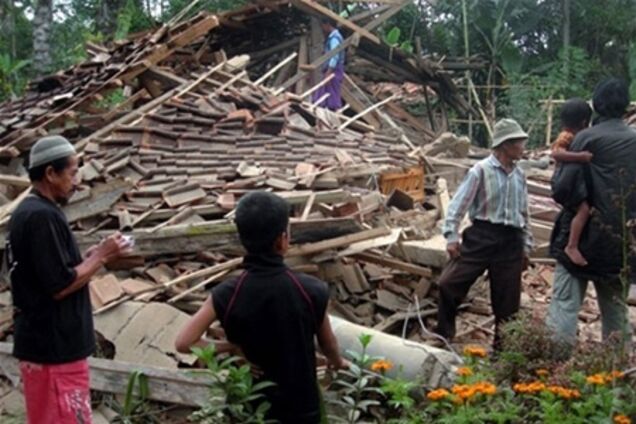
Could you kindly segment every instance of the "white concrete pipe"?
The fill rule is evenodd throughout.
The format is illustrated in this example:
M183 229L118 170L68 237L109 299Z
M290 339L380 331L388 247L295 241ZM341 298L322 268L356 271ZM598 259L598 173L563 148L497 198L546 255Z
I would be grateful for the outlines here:
M407 340L369 328L355 324L337 317L330 316L331 324L339 344L340 349L343 354L347 351L361 352L362 348L359 342L359 335L368 334L373 337L367 351L370 356L380 357L390 361L395 365L386 375L393 376L400 374L401 378L409 380L417 380L428 387L435 387L446 386L454 380L455 368L461 364L451 352Z

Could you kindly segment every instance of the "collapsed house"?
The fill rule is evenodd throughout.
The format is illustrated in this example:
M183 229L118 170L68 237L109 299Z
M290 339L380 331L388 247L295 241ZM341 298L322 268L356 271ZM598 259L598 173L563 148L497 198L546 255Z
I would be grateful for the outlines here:
M32 82L23 98L0 104L0 222L2 239L11 212L29 192L24 160L31 145L42 135L61 134L73 141L82 159L81 188L64 209L82 250L116 230L135 236L135 251L89 283L97 330L113 349L109 359L91 359L96 390L125 390L129 371L140 364L152 383L153 399L189 405L200 404L208 395L202 382L185 375L163 371L194 362L193 356L176 354L172 343L182 322L204 301L207 289L241 266L241 247L231 218L238 199L251 190L272 190L292 204L291 232L293 245L286 260L293 269L317 275L330 283L338 337L344 349L356 349L356 336L364 331L383 332L381 354L403 358L410 376L423 377L431 387L449 382L457 359L448 352L425 346L426 332L421 325L436 314L435 278L446 259L445 242L438 229L453 190L473 162L488 153L470 146L470 140L448 133L448 113L473 114L445 69L420 54L410 55L384 42L373 32L409 2L382 5L345 19L310 0L276 1L262 1L220 15L200 14L186 20L182 14L157 30L119 41L109 48L88 44L89 59L74 67ZM310 97L321 86L320 68L336 51L324 55L318 20L321 16L336 20L345 36L347 71L342 93L346 107L336 112L317 107ZM533 232L544 250L558 209L551 200L546 171L536 171L530 184ZM477 284L464 308L474 315L460 325L459 338L483 340L491 335L489 301ZM401 102L404 82L419 87L427 112L422 116L411 115ZM5 281L0 299L0 334L4 340L11 333L12 313L8 285ZM391 82L396 89L388 93L370 88L376 82ZM5 367L5 375L13 379L15 368ZM418 344L416 348L400 342L404 337ZM7 362L9 346L0 346Z

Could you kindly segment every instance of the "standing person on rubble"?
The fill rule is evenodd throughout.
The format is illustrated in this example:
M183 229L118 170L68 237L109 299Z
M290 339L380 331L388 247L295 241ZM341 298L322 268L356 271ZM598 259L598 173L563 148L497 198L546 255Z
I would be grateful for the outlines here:
M66 204L75 190L78 170L78 160L73 147L64 137L52 136L40 139L31 149L28 170L33 190L19 205L11 216L5 250L9 269L14 310L14 355L18 360L23 382L28 424L54 424L91 423L91 413L88 364L86 358L94 352L95 343L91 305L87 285L93 275L106 263L119 257L128 247L127 242L119 233L107 238L87 251L85 258L81 257L78 246L60 206Z
M490 281L491 300L494 313L496 330L494 345L495 349L500 348L500 325L519 311L521 290L521 275L527 264L532 241L529 229L527 187L524 172L515 164L522 156L528 136L516 121L502 118L494 127L492 154L472 167L459 187L449 206L447 216L443 226L443 233L447 241L447 250L451 259L439 279L439 304L437 333L448 339L454 337L456 329L455 324L457 309L478 277L488 270ZM459 226L467 211L472 222L460 239Z
M314 93L313 102L317 102L322 97L326 94L330 95L318 105L334 111L342 108L341 91L342 82L344 78L345 64L345 54L344 50L337 53L329 59L322 73L322 82L333 74L333 78ZM321 21L321 27L326 38L325 45L325 54L339 47L344 41L343 36L330 20L325 19Z
M202 338L212 323L219 319L229 342L240 348L247 360L259 368L265 381L272 382L276 385L263 391L271 407L267 417L285 424L313 424L321 422L320 395L316 373L315 338L327 358L329 367L336 369L347 367L340 354L337 341L331 327L327 311L329 292L326 283L308 275L293 272L285 265L283 257L289 248L289 206L285 200L271 193L253 192L242 198L236 209L235 219L240 240L247 253L243 261L244 271L240 276L231 278L213 288L204 304L179 333L175 345L178 352L189 353L192 346L205 347L210 343Z
M562 210L558 216L551 236L550 253L557 261L554 276L552 299L548 310L547 323L555 333L555 339L564 342L573 347L576 343L578 316L590 279L594 284L602 319L602 331L604 340L613 333L620 333L626 342L631 341L631 329L627 318L628 309L623 296L620 274L624 270L623 253L623 215L628 222L636 218L636 197L634 185L636 178L636 130L625 124L622 118L629 104L629 93L627 84L622 80L611 78L597 85L593 97L593 107L598 116L593 126L578 133L568 149L574 152L590 152L594 158L588 163L563 163L552 181L553 197L558 203L571 206ZM578 206L584 202L588 202L592 211L579 239L579 249L586 259L585 266L576 265L566 252L572 222ZM632 271L636 269L632 253L627 259Z

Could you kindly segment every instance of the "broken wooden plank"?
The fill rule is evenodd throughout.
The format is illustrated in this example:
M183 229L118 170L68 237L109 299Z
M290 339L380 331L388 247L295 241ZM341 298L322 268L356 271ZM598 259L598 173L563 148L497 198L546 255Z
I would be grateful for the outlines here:
M343 18L339 15L326 7L314 1L308 0L292 0L292 3L298 8L308 13L321 18L327 18L339 25L348 29L355 33L359 34L364 37L377 44L380 44L380 39L368 30L355 24L348 20Z
M391 246L397 243L402 233L402 228L393 228L388 230L385 234L353 243L345 249L337 254L338 257L343 257L382 247Z
M0 184L22 188L30 187L31 183L28 177L19 176L13 175L0 174Z
M362 252L357 254L353 255L355 259L370 263L372 263L405 272L411 274L429 278L433 275L431 269L406 262L397 259L368 252Z
M292 246L287 253L288 256L294 256L309 255L340 247L348 246L353 243L384 236L391 234L391 230L387 228L377 228L357 233L318 242L306 244L298 246Z
M136 372L146 376L148 384L148 399L150 400L192 407L200 407L212 401L222 403L224 398L210 398L210 386L214 381L203 373L197 373L190 370L180 370L149 366L116 360L89 357L88 361L90 369L90 388L97 391L122 395L127 393L131 376ZM12 343L0 342L0 373L11 381L19 381L21 376L17 359L12 356L13 347ZM135 386L135 393L139 390Z

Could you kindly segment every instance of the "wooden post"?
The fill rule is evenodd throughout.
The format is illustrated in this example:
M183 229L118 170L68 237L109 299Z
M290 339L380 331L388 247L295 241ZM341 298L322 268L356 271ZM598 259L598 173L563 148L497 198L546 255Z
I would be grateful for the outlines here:
M551 135L552 131L553 111L553 108L554 104L551 95L549 99L548 99L547 108L547 115L546 138L546 146L550 146L551 144L552 139Z

